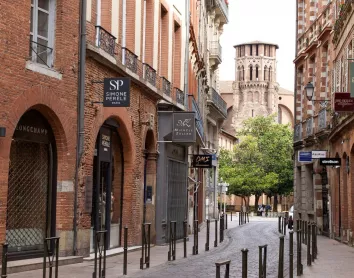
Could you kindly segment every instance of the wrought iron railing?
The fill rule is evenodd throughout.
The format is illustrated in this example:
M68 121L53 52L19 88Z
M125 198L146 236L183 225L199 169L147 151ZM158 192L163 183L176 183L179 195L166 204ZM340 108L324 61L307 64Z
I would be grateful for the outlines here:
M196 113L196 128L202 138L204 139L204 133L203 120L202 115L199 108L197 103L193 96L191 96L192 98L192 106L191 104L192 111Z
M144 64L144 79L152 85L156 87L156 70L154 69L149 65L145 63Z
M124 61L125 66L130 70L135 73L137 73L138 69L138 56L128 49L126 48L121 48L123 49Z
M52 67L52 64L48 63L48 58L50 54L51 56L53 52L53 48L47 46L39 43L32 40L30 40L30 55L29 59L37 63L39 63L45 65L50 68Z
M218 4L224 14L227 19L228 17L228 10L229 12L228 6L225 1L226 0L218 0Z
M212 89L212 101L214 104L225 117L227 116L227 105L225 101L224 101L220 95L220 93L219 95L213 87Z
M175 88L176 101L177 103L183 105L184 107L184 103L185 99L184 92L181 90L177 88Z
M101 26L96 26L96 36L97 38L96 43L97 47L101 48L103 50L112 56L114 56L115 52L115 45L116 37L115 37Z
M167 97L171 97L171 84L165 77L161 77L162 82L161 85L161 89L164 95L169 96Z
M301 130L302 125L303 124L299 123L295 125L294 130L294 142L301 141L302 137L302 128Z
M327 120L327 110L325 109L323 109L319 111L318 116L318 131L325 129L327 126L326 122Z
M221 61L222 59L222 49L221 45L219 41L212 41L212 43L211 41L209 45L210 55L213 56L217 56Z
M345 22L349 16L352 11L352 4L354 1L354 0L346 0L345 2L340 8L338 17L334 25L334 29L333 27L334 32L332 41L335 45L339 41L340 35L342 31L343 29L344 31Z
M311 117L307 119L306 122L306 136L310 136L313 135L313 117Z

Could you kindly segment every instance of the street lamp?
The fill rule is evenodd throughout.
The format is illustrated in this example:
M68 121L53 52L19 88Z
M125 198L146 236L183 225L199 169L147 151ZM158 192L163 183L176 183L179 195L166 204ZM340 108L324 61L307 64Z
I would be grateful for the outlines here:
M312 83L311 82L307 82L309 83L305 86L306 96L309 101L316 102L320 102L320 106L323 108L325 108L330 100L314 100L312 99L314 95L314 89L315 89Z

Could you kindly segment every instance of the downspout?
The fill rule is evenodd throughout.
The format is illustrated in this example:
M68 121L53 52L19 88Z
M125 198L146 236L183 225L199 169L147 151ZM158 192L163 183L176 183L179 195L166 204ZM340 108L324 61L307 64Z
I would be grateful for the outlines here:
M293 124L295 130L296 120L296 107L297 89L297 68L295 63L294 68L295 66L294 79L294 115ZM295 44L295 60L297 56L297 50L298 44L297 40L298 34L298 0L296 0L296 25ZM296 169L296 158L294 161L294 173ZM293 144L295 140L295 133L294 131L293 138ZM294 210L294 211L297 211L297 206L295 203ZM293 217L295 220L295 216L297 219L297 217L294 213ZM299 228L297 227L296 227L297 229Z
M186 28L185 55L184 77L184 83L185 103L185 107L188 108L188 96L189 94L188 89L189 83L188 85L189 79L188 73L189 57L189 38L190 18L190 9L189 4L190 6L190 0L185 0L186 9L185 21L186 19Z
M97 0L97 11L96 22L96 26L101 26L101 0ZM96 46L99 46L100 41L99 38L99 28L96 28Z
M144 0L143 15L143 43L142 60L143 65L145 62L145 56L146 40L146 0ZM145 71L143 72L145 73ZM144 75L145 78L145 74Z
M78 131L77 135L78 141L78 146L76 152L76 167L75 178L74 201L74 206L73 229L73 254L77 256L77 231L78 193L78 180L79 168L81 163L81 159L83 154L84 138L84 116L85 84L85 69L86 47L86 13L87 5L86 0L82 0L80 10L80 40L79 63L79 77L78 100Z
M126 0L123 0L123 4L122 19L122 64L125 65L125 61L126 45Z

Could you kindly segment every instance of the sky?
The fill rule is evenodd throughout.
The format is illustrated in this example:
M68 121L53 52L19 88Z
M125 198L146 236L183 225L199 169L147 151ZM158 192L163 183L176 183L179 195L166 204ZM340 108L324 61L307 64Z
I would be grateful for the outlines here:
M293 61L295 57L295 50L296 0L229 0L229 23L223 26L224 31L220 38L223 54L223 59L220 68L220 80L234 80L235 74L235 52L234 45L256 40L277 44L279 48L277 51L277 81L281 87L293 91L294 89L294 66Z

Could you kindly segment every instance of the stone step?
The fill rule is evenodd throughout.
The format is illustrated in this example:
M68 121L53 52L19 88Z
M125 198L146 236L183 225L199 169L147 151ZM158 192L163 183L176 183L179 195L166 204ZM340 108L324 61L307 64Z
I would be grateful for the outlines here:
M17 273L22 272L41 269L43 268L43 258L33 258L35 259L30 259L13 261L9 261L7 267L7 274ZM58 261L60 266L74 264L83 262L83 257L81 256L71 256L67 257L59 257ZM1 272L1 266L0 268L0 274ZM47 266L48 268L48 264L47 262Z

